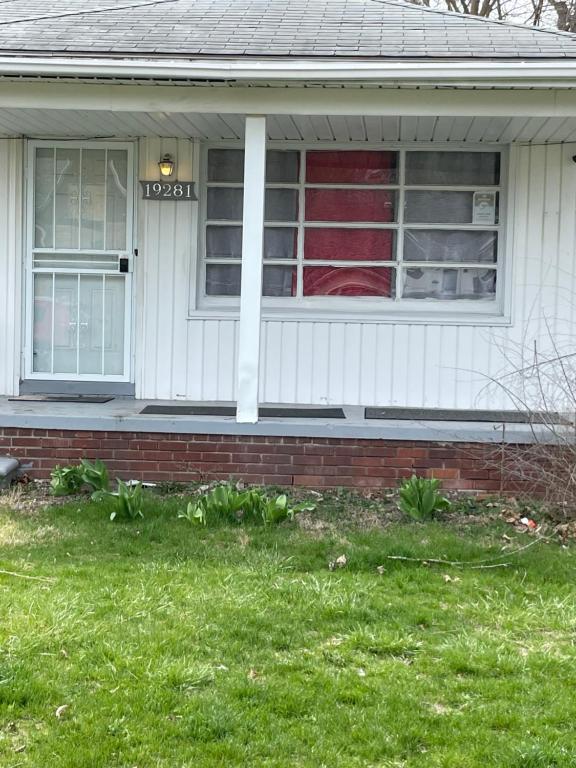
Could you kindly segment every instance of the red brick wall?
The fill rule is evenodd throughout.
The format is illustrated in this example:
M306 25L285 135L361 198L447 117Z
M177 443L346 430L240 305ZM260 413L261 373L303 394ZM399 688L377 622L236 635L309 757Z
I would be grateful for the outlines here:
M54 466L77 462L82 458L101 459L108 464L112 476L155 481L183 481L239 478L248 482L316 487L395 487L400 479L415 473L443 479L443 488L493 492L504 490L499 468L500 446L485 444L416 442L364 439L265 437L213 435L43 430L39 429L0 428L0 454L8 454L33 465L30 474L35 477L47 477Z

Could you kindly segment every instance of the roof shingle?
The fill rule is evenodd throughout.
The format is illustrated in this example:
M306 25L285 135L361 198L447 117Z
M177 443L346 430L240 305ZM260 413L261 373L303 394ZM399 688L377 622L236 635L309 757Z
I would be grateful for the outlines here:
M77 55L94 53L131 57L156 57L240 56L313 58L460 59L557 59L576 58L576 36L549 30L542 30L424 8L392 0L60 0L57 6L48 9L45 0L14 0L0 5L0 54L15 51L33 54Z

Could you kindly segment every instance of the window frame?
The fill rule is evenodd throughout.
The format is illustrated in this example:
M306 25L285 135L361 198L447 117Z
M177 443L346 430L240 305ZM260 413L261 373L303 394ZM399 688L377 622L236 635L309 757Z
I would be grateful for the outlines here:
M267 227L296 227L298 234L297 258L293 260L284 259L266 260L265 265L295 266L298 270L297 295L286 297L262 297L262 314L264 318L287 320L343 320L365 322L397 322L401 320L417 323L435 322L485 324L509 324L511 308L509 285L511 266L507 253L512 223L509 213L510 186L508 182L512 175L509 147L505 145L427 142L414 143L396 142L363 143L349 142L310 142L269 140L266 150L300 151L300 176L298 182L269 182L265 188L295 188L299 190L298 222L268 222ZM403 256L403 237L405 229L496 231L498 235L497 262L493 265L497 275L495 300L469 299L401 298L401 287ZM338 265L389 266L395 271L396 290L394 297L302 296L304 257L304 231L307 226L334 228L391 229L396 231L396 257L389 261L338 261ZM496 152L500 154L500 184L495 186L405 185L406 153L419 151L480 152ZM404 223L404 204L406 189L433 191L496 191L499 195L498 223L492 226L468 224ZM395 184L382 185L305 183L305 152L316 150L350 151L359 150L394 151L399 153L398 179ZM308 187L355 189L384 189L397 191L396 222L304 222L305 194ZM209 186L243 188L242 182L208 182L208 154L211 149L244 149L243 143L238 141L202 142L200 162L198 256L197 271L196 310L191 316L228 316L239 311L240 297L207 296L205 292L206 276L206 228L211 223L240 227L242 222L215 222L207 219L207 199ZM488 263L430 262L409 262L410 267L457 267L491 269ZM306 263L321 266L335 263L322 260ZM233 259L222 259L219 263L235 263Z

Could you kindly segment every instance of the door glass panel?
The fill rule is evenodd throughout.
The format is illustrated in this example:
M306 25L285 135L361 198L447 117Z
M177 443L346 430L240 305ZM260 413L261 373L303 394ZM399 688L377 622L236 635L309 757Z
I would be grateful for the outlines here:
M125 331L125 292L126 288L125 279L120 276L106 276L104 286L104 367L103 374L108 375L120 375L124 373Z
M55 248L75 248L79 248L79 217L80 207L79 203L80 185L80 149L57 148L56 152L55 183L56 196L55 203Z
M33 371L50 373L52 361L52 302L53 276L49 274L35 274L34 279L34 316L33 339Z
M89 275L81 274L80 278L79 331L79 353L78 358L80 374L102 374L102 350L103 288L104 276Z
M54 360L53 373L68 373L75 374L77 370L77 348L78 320L78 287L79 283L78 276L72 275L56 274L54 290Z
M53 219L54 221L54 176L55 152L53 148L38 148L36 153L35 164L34 216L34 245L38 248L52 248L54 244Z
M127 250L127 245L126 239L127 235L128 195L128 153L124 150L107 150L106 177L106 237L105 248L109 250Z
M104 237L105 201L105 150L87 149L82 152L81 175L81 220L80 243L81 249L87 249L101 250L105 248Z

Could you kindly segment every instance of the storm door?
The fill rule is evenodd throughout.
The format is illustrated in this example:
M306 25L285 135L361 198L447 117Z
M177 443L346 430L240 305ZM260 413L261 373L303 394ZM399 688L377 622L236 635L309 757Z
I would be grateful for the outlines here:
M54 144L32 143L30 150L29 221L29 270L28 291L29 345L26 374L28 378L103 381L130 381L131 278L133 198L132 177L132 146L125 144L63 142Z

